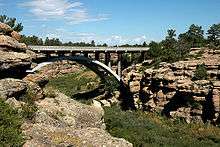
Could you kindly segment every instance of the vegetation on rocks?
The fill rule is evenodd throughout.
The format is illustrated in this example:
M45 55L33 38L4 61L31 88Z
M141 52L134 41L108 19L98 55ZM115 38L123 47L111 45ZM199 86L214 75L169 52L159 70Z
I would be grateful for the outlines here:
M21 32L23 29L22 23L16 23L16 18L11 18L5 15L0 15L0 22L3 23L4 23L10 26L14 31Z
M207 70L204 64L200 64L202 65L197 65L197 66L194 77L193 76L193 80L203 80L207 79L208 76L207 71Z
M34 102L34 96L35 96L32 92L31 90L30 90L26 92L21 98L22 101L26 103L24 104L22 104L22 109L21 114L23 118L28 120L32 120L34 116L36 111L38 110Z
M22 118L18 112L18 111L12 108L1 99L0 100L0 146L21 146L23 142L23 136L20 128L22 124Z
M105 110L105 115L104 117L106 124L107 129L110 134L116 137L124 138L130 142L136 147L145 146L220 146L220 129L216 127L206 124L205 125L201 124L187 124L180 120L172 121L157 114L153 113L145 113L141 111L122 111L118 106L113 106L112 108L106 107Z
M96 74L89 70L85 70L79 72L68 74L59 76L55 78L51 79L50 80L47 86L58 90L68 96L74 98L75 95L80 92L88 91L88 89L91 91L98 87L99 79ZM92 87L91 84L91 83L93 83Z

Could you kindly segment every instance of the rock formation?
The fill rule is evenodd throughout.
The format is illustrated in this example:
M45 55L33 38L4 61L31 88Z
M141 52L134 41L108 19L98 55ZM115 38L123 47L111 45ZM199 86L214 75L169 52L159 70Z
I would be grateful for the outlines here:
M24 145L24 147L29 146L89 146L100 147L98 146L114 147L118 146L123 147L128 147L133 145L122 139L112 137L104 130L105 126L103 118L104 110L100 107L90 106L79 103L60 93L56 93L57 97L53 98L48 97L43 100L36 102L38 110L34 118L32 123L25 123L22 127L26 136L28 140Z
M16 32L11 29L8 25L1 23L0 24L0 70L0 78L3 77L22 76L28 68L30 68L32 61L33 57L34 59L35 54L29 50L25 44L17 42L20 40L20 35Z
M170 64L171 63L160 63L160 69L155 69L151 68L145 70L143 74L137 71L144 67L140 64L133 67L131 67L123 71L124 78L124 82L128 84L135 100L135 104L137 108L146 110L155 111L159 111L168 116L174 118L184 118L188 122L202 122L211 121L215 124L219 116L220 108L220 91L219 86L220 82L220 50L204 49L193 49L191 53L195 58L188 59ZM208 79L203 80L194 80L195 73L197 65L204 64L207 70ZM202 57L195 57L199 52L203 52Z

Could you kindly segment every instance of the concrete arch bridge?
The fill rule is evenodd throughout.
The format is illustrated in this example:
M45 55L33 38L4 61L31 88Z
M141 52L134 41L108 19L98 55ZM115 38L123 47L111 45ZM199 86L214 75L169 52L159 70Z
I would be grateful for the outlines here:
M102 78L103 78L104 74L103 71L108 74L115 77L115 79L119 82L121 82L122 62L122 54L125 53L141 53L140 60L144 61L144 53L150 48L140 47L79 47L59 46L29 46L30 49L35 52L44 54L47 57L43 60L36 61L39 63L38 66L31 70L26 71L29 72L34 72L45 66L49 64L51 64L56 61L65 60L75 61L86 66L92 70ZM111 68L111 57L112 53L118 54L117 55L117 71L119 72L115 73ZM105 63L100 62L100 56L101 52L105 54ZM90 55L94 55L93 59Z

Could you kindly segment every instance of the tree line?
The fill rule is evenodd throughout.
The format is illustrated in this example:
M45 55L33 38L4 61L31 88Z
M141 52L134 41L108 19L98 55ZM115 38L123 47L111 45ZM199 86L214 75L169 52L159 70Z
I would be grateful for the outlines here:
M63 43L59 38L48 38L47 36L45 40L42 40L44 39L38 37L34 35L32 36L28 36L22 35L21 40L21 42L27 44L27 45L31 45L48 46L71 46L88 47L93 47L97 46L101 47L105 47L109 46L105 43L100 45L96 45L95 41L93 39L90 43L82 42L73 42L71 41Z
M174 62L178 60L180 60L188 56L191 48L209 47L210 48L220 49L220 23L218 24L213 24L208 30L205 38L205 33L201 26L193 24L189 27L188 31L182 33L177 36L176 34L176 30L172 29L168 29L165 39L160 42L155 42L153 41L149 43L149 48L150 48L147 54L147 58L153 59L158 62Z

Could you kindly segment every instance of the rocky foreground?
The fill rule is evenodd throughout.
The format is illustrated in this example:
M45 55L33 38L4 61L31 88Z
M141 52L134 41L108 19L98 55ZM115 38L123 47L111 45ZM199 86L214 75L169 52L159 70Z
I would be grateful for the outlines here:
M123 139L113 137L105 131L105 124L103 118L104 112L100 104L95 101L93 106L88 106L80 103L56 91L44 90L42 88L47 82L49 77L53 77L59 74L67 73L76 71L80 69L76 64L72 63L63 68L55 64L55 72L47 71L45 78L40 72L37 76L33 75L26 76L25 71L34 65L31 61L36 58L36 54L30 51L26 45L19 42L21 35L14 31L6 24L0 23L0 98L10 105L14 108L21 112L26 111L26 113L30 115L28 119L25 120L21 128L24 135L25 141L23 146L27 147L42 146L91 146L98 147L102 146L111 147L128 147L133 145ZM34 107L34 112L28 110L32 107ZM32 104L27 104L29 100ZM23 109L27 107L27 110Z

